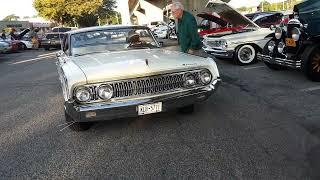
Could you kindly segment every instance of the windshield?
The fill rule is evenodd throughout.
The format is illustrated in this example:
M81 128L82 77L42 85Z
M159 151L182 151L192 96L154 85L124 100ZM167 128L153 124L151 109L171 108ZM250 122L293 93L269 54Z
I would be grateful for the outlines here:
M147 29L127 28L122 29L111 29L101 30L86 32L75 34L71 36L71 53L76 56L81 55L100 52L119 51L134 49L142 49L157 48L158 46L156 42L153 38L149 30Z
M238 27L253 28L257 28L258 26L250 20L235 10L225 3L215 3L211 2L207 4L207 8L208 8L219 15L221 19L222 19L228 23L233 27Z

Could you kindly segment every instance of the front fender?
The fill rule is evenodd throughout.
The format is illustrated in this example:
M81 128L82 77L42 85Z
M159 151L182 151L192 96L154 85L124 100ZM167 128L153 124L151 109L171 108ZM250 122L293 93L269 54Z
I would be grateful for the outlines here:
M271 38L275 37L274 33L270 33L272 34L268 34L265 38Z

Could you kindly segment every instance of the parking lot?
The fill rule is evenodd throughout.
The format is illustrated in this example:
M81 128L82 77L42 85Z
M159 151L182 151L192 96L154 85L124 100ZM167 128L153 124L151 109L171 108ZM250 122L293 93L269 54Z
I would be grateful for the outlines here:
M320 84L307 80L301 72L292 70L274 71L269 69L261 62L248 66L238 66L227 60L217 60L218 65L223 82L216 94L204 103L197 105L195 113L191 115L182 115L174 112L96 123L90 130L83 132L74 132L67 128L64 120L63 99L55 63L55 51L32 50L19 53L0 55L0 120L0 178L68 178L77 179L81 177L105 179L131 179L135 178L180 179L184 178L201 179L320 179L320 115L319 106Z

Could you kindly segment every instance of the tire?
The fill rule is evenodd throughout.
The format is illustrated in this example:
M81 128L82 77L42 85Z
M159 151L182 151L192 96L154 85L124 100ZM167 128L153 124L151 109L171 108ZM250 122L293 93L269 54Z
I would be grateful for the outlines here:
M257 60L257 50L251 45L244 45L239 47L238 47L235 54L235 60L237 64L242 65L247 65L255 63Z
M311 80L316 82L320 82L320 46L316 47L313 47L306 49L304 53L302 55L302 70L307 77Z
M85 131L89 129L90 129L90 128L92 125L92 123L88 122L74 122L74 121L65 111L65 118L66 122L71 123L72 123L72 124L68 126L71 130L79 132L80 131Z
M184 114L192 114L194 111L194 105L192 104L193 105L186 106L178 109L179 113Z
M50 47L44 47L45 50L48 51L50 50Z
M28 49L26 45L23 43L22 45L22 49L25 50L27 50Z

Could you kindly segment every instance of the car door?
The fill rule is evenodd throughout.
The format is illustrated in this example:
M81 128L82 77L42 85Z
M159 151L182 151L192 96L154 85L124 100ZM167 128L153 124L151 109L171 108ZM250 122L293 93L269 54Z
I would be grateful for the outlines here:
M68 95L67 97L68 91L68 82L64 72L65 66L67 66L67 62L68 58L69 50L68 34L65 34L65 35L62 42L62 50L58 52L57 53L57 59L58 59L56 63L57 64L57 68L60 82L61 82L62 92L63 90L63 95L66 101L68 99Z

